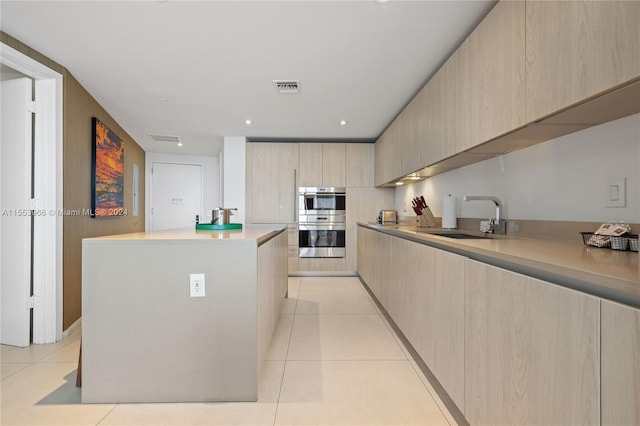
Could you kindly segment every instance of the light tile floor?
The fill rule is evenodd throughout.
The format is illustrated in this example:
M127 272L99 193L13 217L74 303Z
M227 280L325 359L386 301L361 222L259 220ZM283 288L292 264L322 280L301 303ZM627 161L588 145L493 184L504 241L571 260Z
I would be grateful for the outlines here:
M75 385L80 336L79 329L59 343L21 348L1 346L0 425L449 425L455 422L357 278L349 277L297 277L289 279L289 298L285 302L267 356L259 383L259 401L252 403L80 404L81 391Z

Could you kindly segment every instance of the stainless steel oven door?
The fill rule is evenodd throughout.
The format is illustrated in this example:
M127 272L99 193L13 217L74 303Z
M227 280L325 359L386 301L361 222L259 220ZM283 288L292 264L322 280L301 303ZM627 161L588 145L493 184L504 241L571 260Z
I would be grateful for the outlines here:
M320 258L324 257L331 258L342 258L346 256L345 241L345 225L323 225L299 224L299 257L304 258Z

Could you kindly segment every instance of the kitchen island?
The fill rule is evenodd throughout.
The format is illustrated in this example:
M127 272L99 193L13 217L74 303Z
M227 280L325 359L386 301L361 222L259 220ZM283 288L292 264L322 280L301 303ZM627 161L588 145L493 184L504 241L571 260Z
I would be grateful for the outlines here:
M174 231L126 234L84 239L82 265L82 403L233 401L257 401L257 379L287 288L287 235L285 226L269 225L250 225L241 230L207 231L188 229Z

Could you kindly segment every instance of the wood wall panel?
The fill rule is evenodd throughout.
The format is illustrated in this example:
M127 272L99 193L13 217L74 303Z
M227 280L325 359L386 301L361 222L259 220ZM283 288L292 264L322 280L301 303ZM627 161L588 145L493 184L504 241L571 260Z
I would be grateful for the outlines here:
M63 329L67 328L81 317L81 259L82 239L90 237L144 231L145 223L145 152L115 121L79 83L68 71L64 76L64 121L63 172L63 209L91 209L92 140L91 117L97 117L123 140L125 145L125 157L124 206L128 211L128 215L123 217L98 219L85 216L64 216L63 221ZM133 163L139 166L139 216L132 216L132 175Z
M140 231L144 231L145 203L145 152L115 121L64 67L7 34L0 31L0 38L2 42L63 75L63 210L91 209L91 143L91 117L97 117L121 138L125 144L125 207L129 213L126 217L97 219L86 216L64 216L63 224L63 329L66 329L82 316L81 297L81 247L83 238ZM132 171L134 162L139 168L139 216L132 217Z

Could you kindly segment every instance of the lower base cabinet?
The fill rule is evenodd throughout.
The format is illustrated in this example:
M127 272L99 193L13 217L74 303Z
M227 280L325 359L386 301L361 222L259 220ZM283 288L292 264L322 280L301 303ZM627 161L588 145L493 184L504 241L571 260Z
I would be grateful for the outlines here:
M449 394L458 407L463 407L464 385L464 257L358 226L358 273Z
M462 408L464 404L464 288L465 281L464 257L400 238L391 238L391 274L392 280L387 288L387 299L386 310L458 407Z
M575 424L640 425L640 310L636 309L480 262L436 248L359 226L358 231L358 273L467 419L471 425L571 425Z
M467 277L466 290L465 403L464 414L470 424L499 424L506 425L535 424L542 425L599 424L599 321L600 299L509 271L467 259L466 270Z
M640 310L604 300L601 303L601 355L602 417L601 425L640 425Z

